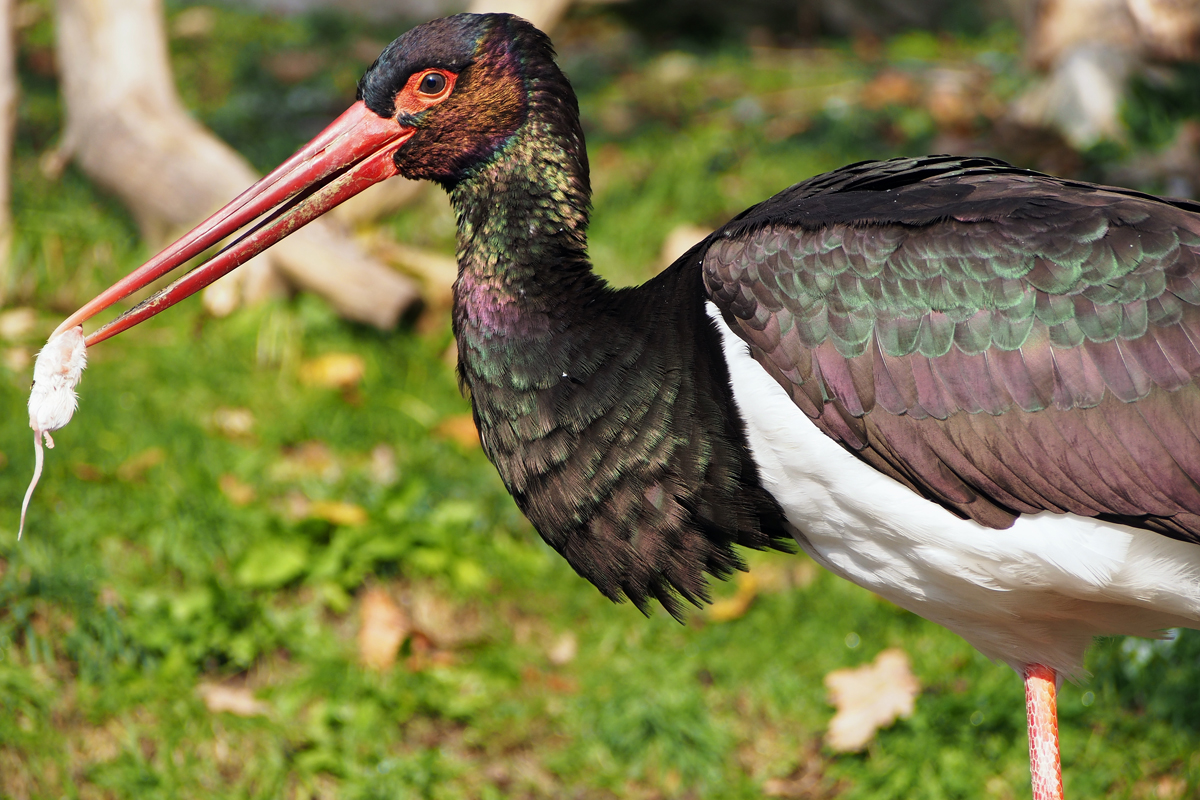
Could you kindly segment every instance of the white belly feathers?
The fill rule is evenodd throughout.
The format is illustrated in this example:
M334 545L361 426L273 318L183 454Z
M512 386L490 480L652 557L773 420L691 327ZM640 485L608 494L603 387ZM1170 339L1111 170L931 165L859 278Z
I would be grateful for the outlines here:
M959 517L868 466L821 432L749 353L749 348L724 322L711 302L707 310L721 332L735 398L764 487L774 495L797 530L798 543L811 557L835 573L961 635L989 657L1015 666L1038 662L1070 675L1081 674L1084 651L1094 636L1121 634L1152 636L1169 627L1200 627L1200 545L1180 542L1152 532L1071 515L1044 513L1020 516L1011 528L999 531Z

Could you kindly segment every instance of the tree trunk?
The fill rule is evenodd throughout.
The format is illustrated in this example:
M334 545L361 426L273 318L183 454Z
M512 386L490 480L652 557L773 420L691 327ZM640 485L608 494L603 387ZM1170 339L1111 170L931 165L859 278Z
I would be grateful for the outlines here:
M16 277L12 274L11 249L12 238L11 215L11 158L14 136L18 85L15 63L15 37L14 20L15 0L0 0L0 306L4 305Z
M96 183L119 197L129 208L151 246L159 246L193 226L258 179L246 160L188 115L175 90L169 65L162 0L57 0L58 55L66 117L62 148ZM415 284L372 258L328 220L317 220L207 289L205 303L214 313L228 313L242 298L259 299L290 284L323 295L343 317L389 329L417 297Z

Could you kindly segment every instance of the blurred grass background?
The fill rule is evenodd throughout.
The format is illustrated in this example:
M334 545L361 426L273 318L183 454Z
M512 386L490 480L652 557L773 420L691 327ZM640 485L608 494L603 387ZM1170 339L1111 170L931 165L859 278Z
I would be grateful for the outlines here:
M7 412L0 448L0 797L674 798L1014 798L1029 796L1021 682L952 635L819 570L802 556L750 555L757 581L715 586L718 596L753 598L742 615L693 614L687 625L610 604L545 547L517 511L462 423L468 409L453 375L448 315L436 307L394 336L339 321L320 301L304 296L213 321L194 302L93 350L76 421L56 437L22 542L16 542L17 510L33 465L25 411L32 353L61 316L148 256L128 215L72 168L50 181L38 166L62 125L53 71L51 3L38 1L20 39L21 101L14 178L17 277L11 304L34 310L35 324L0 341L0 394ZM664 237L680 225L711 227L790 183L848 162L975 143L1006 155L995 121L1027 79L1012 26L969 24L938 33L908 31L879 41L822 40L789 49L761 45L752 34L656 35L620 6L579 9L555 37L564 67L580 91L596 193L591 242L596 267L617 284L641 281L659 267ZM352 100L355 81L388 39L406 29L329 12L294 16L172 3L172 64L189 107L265 172ZM1091 679L1064 686L1059 706L1069 797L1184 798L1200 794L1200 636L1187 632L1172 642L1102 641L1090 654ZM913 716L880 733L864 754L834 756L821 741L831 713L822 679L829 670L866 663L887 646L905 649L923 688ZM1165 141L1196 108L1186 73L1180 85L1141 87L1127 105L1131 141L1058 160L1083 178ZM382 225L401 242L453 253L453 220L442 196L432 193ZM383 597L410 620L396 664L380 670L362 665L367 597ZM358 376L345 382L322 380L322 368L349 363Z

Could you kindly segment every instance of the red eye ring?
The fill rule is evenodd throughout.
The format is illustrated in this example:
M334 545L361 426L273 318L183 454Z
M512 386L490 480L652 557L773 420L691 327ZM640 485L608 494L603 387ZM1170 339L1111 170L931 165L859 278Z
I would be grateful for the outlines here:
M418 114L445 101L453 91L458 77L456 73L443 69L431 68L410 75L405 85L396 95L395 108L397 114Z

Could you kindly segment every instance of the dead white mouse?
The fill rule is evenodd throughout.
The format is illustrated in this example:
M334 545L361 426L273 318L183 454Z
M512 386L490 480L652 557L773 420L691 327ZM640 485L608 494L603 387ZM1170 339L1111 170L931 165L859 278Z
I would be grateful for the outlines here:
M67 330L49 340L38 355L34 367L34 375L28 407L35 445L35 472L23 500L18 538L21 539L27 509L33 492L41 476L44 460L42 446L43 439L47 448L54 448L54 443L50 433L65 426L71 419L77 407L78 399L74 389L81 379L87 360L82 325Z

